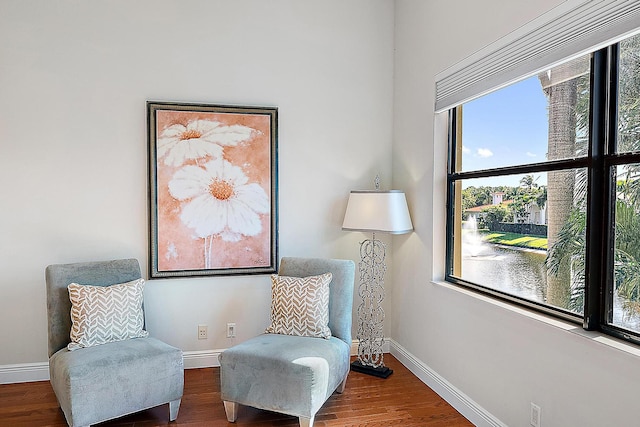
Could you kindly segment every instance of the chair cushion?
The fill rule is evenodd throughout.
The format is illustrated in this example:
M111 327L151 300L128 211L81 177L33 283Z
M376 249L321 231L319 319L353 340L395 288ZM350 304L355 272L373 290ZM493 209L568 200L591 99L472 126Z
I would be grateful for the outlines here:
M70 425L88 425L156 406L181 398L184 384L182 350L150 337L113 342L98 346L83 348L73 352L64 348L53 354L49 361L50 379L54 391Z
M298 416L308 417L313 416L344 379L349 371L349 361L350 347L343 341L334 337L328 339L270 334L263 334L224 351L219 357L221 368L221 399L263 409Z
M350 346L352 342L352 326L355 268L355 263L350 260L345 260L310 258L283 257L280 263L279 274L284 276L297 277L303 277L322 274L328 272L332 272L332 280L330 286L329 319L329 326L332 336L341 339Z
M331 272L320 275L310 276L302 278L273 275L271 277L272 284L271 323L265 332L269 333L324 338L328 338L332 335L329 326L329 287L332 277Z
M71 317L72 325L70 333L71 343L67 344L69 350L98 345L133 338L145 337L149 334L143 330L144 318L142 306L143 300L144 279L138 279L129 282L107 286L95 286L72 283L67 286L71 303Z

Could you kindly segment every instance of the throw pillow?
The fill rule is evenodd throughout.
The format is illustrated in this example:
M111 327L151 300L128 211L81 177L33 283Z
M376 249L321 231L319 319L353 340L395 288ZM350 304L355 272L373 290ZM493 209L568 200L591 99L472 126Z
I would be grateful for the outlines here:
M331 332L328 326L329 318L329 287L332 277L331 272L320 275L301 278L275 275L271 276L272 286L271 323L265 332L270 333L323 338L327 339L331 337Z
M148 332L143 330L144 322L144 316L142 307L143 299L144 279L138 279L129 282L107 286L96 286L71 283L68 287L69 296L72 304L71 313L72 325L70 335L71 343L66 347L71 350L103 344L110 342L148 336Z

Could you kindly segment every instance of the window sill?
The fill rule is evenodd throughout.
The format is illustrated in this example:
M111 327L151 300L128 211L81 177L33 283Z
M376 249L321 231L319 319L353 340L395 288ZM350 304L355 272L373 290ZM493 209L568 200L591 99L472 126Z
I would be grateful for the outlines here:
M597 331L588 331L583 329L580 325L567 321L510 303L501 300L454 284L443 281L431 281L434 285L443 287L487 303L545 324L565 331L634 356L640 357L640 347L631 343L616 338Z

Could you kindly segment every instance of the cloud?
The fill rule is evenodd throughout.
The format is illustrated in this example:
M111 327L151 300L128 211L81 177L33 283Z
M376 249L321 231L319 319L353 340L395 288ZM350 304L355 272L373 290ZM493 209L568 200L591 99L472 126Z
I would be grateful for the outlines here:
M465 146L463 144L462 151L463 153L468 154L472 151L471 150Z
M484 148L478 148L477 150L477 154L479 157L486 158L493 156L493 152L491 150Z
M527 151L526 154L529 157L536 157L538 156L534 153Z

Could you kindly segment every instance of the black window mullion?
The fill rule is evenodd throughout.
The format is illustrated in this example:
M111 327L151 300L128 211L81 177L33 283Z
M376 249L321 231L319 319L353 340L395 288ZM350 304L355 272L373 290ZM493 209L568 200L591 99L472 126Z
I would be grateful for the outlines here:
M607 146L608 94L609 57L607 49L602 49L592 54L590 81L591 95L589 123L590 127L589 136L590 140L589 149L591 164L588 173L587 215L585 298L584 307L583 327L588 330L599 329L603 319L603 300L601 296L602 285L605 281L603 275L604 268L603 261L606 256L597 256L606 252L605 237L606 232L602 226L605 217L604 210L607 188L605 184L604 152Z
M453 108L449 110L448 119L448 127L449 131L448 140L448 148L449 152L448 159L448 175L451 176L457 172L455 167L457 160L457 156L456 143L457 145L456 136L457 131L456 128L456 124L458 112L458 108Z
M456 157L457 154L456 149L457 140L456 142L456 125L458 109L454 108L449 110L448 119L448 127L449 131L448 140L448 148L449 152L448 159L446 216L446 249L445 276L449 276L453 271L454 247L454 226L455 196L454 181L451 176L455 173Z
M607 125L608 137L606 151L606 156L615 155L617 152L617 141L618 119L618 97L619 75L619 54L620 44L615 44L608 47L609 65L608 98Z
M605 219L605 233L603 237L607 250L604 257L602 288L602 312L601 325L609 325L613 322L614 277L615 235L615 208L617 188L616 182L617 176L617 168L615 163L611 161L617 157L618 105L618 88L619 76L618 72L619 62L619 43L608 47L609 59L609 75L607 121L607 151L605 157L605 186L607 199L603 205L606 209L604 213Z
M452 173L451 178L456 180L502 176L509 175L524 175L534 173L554 171L570 169L585 168L590 166L590 160L588 157L565 159L528 164L481 170Z

